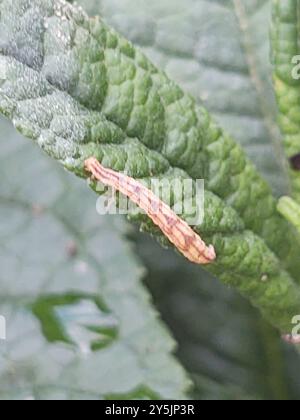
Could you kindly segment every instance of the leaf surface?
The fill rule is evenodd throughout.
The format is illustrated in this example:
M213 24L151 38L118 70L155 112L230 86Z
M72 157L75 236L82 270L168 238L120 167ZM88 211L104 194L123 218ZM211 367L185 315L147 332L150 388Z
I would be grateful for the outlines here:
M223 281L237 288L253 302L272 323L284 332L289 331L291 319L300 309L300 289L285 268L297 278L300 264L295 244L300 239L276 211L276 203L267 184L261 178L242 150L229 135L218 127L208 112L152 64L139 50L105 24L101 19L89 19L81 9L56 0L19 0L12 5L11 0L1 0L1 66L5 74L0 91L0 108L26 136L31 137L49 154L80 176L85 176L83 160L93 155L106 166L119 171L125 171L131 176L148 180L153 176L170 179L205 178L207 187L205 197L205 222L195 228L208 241L214 243L219 258L211 268ZM147 221L141 220L143 228L159 234Z
M116 398L129 399L184 398L191 382L182 368L172 355L176 345L165 326L161 322L141 281L145 271L125 239L127 228L123 221L97 215L93 196L83 184L62 170L56 164L18 136L7 122L1 119L0 128L1 133L0 242L1 271L0 276L1 293L0 300L0 314L6 318L7 341L0 340L0 399L105 399Z

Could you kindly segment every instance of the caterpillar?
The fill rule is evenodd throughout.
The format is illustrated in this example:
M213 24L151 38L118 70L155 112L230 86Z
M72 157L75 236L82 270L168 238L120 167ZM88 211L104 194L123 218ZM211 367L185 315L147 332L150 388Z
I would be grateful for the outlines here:
M163 202L150 190L141 183L126 175L103 167L96 158L92 157L85 161L85 170L96 180L119 191L146 212L151 219L161 230L173 245L190 261L194 263L204 265L212 263L216 258L216 253L213 245L207 246L201 238L186 222L176 215L170 207Z

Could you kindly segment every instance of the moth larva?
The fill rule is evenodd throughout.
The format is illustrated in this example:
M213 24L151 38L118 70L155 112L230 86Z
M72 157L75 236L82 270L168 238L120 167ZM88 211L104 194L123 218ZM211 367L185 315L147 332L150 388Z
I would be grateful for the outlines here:
M93 176L97 180L106 185L114 188L126 196L147 213L152 220L161 230L164 234L187 259L194 263L203 265L211 263L217 258L213 245L207 246L197 233L196 234L188 224L178 216L150 190L146 188L143 184L124 174L103 167L96 158L92 157L85 161L85 170Z

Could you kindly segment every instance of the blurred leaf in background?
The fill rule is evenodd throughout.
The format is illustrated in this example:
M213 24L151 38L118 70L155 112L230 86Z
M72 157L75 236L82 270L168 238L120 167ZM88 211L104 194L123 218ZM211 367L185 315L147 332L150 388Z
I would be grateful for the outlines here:
M96 198L82 182L65 172L26 140L21 138L7 122L1 119L0 126L1 139L0 158L0 259L1 263L0 282L0 314L7 319L7 341L0 341L0 399L37 399L120 398L124 399L141 398L183 398L191 382L178 362L171 356L175 343L153 309L148 293L140 282L145 272L124 237L127 225L121 220L110 217L100 217L96 212Z

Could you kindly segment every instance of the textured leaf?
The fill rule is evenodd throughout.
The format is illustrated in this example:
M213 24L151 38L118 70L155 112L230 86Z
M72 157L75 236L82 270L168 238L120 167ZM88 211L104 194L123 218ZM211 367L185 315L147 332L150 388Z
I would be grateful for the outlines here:
M276 399L299 399L300 392L299 367L299 359L293 347L284 345L276 332L262 321L256 311L232 290L222 286L212 278L189 263L185 263L176 255L167 251L162 251L151 241L137 233L135 237L138 253L148 269L146 282L152 293L164 320L171 328L179 345L178 356L196 384L195 399Z
M270 1L253 0L233 1L185 1L107 0L79 0L91 15L99 14L124 35L143 49L152 60L199 100L203 102L215 116L241 143L260 170L280 195L290 190L285 179L285 156L277 132L275 100L271 82L271 69L269 59L269 39ZM228 314L224 313L223 299L227 302L228 292L216 291L203 273L196 275L197 271L184 264L174 263L173 259L161 270L157 269L157 256L148 243L149 250L146 261L150 270L148 285L158 300L161 310L169 324L173 327L180 344L180 357L188 361L188 367L191 372L200 370L201 383L209 384L201 377L207 375L211 378L216 376L215 364L220 371L222 365L228 367L219 378L232 398L259 393L260 397L283 398L287 396L287 379L282 371L282 366L288 363L278 356L278 341L266 327L262 328L255 315L236 296L232 296L228 305ZM250 355L257 355L250 367L251 371L236 375L237 388L228 386L232 379L232 370L240 373L240 369L232 366L235 357L241 350L235 347L237 342L244 343L245 336L232 338L233 348L223 352L224 345L223 334L216 338L214 320L219 306L221 311L220 320L226 319L227 334L241 330L254 331L243 348L249 350L242 364L243 370ZM201 322L197 322L194 328L183 325L186 319L204 319L197 314L205 304L209 288L212 301L217 300L213 305L212 313L204 314L209 321L205 329L206 335L201 335ZM226 394L223 387L212 383L209 391L201 386L201 397L225 398ZM290 383L294 383L294 398L299 396L299 380L293 373L297 359L288 352L289 368ZM185 309L187 302L192 311L187 317ZM177 316L179 306L183 309L184 317ZM264 372L265 383L255 372ZM172 286L167 282L172 268ZM143 252L143 245L139 240L138 249ZM238 328L238 320L246 323ZM246 384L240 379L247 378ZM212 366L208 374L207 366ZM190 279L183 283L183 278ZM236 313L234 308L240 308ZM181 333L189 330L188 334Z
M0 92L0 108L26 136L33 138L48 153L80 176L85 176L83 163L87 157L94 155L105 165L119 171L126 171L132 177L203 178L207 179L206 205L206 219L204 225L195 227L217 248L218 260L212 269L224 281L236 287L254 303L272 323L284 331L289 331L291 319L300 309L300 289L288 274L268 246L283 260L294 275L298 276L300 262L294 245L299 239L276 210L276 204L267 185L260 177L239 146L215 124L205 109L196 105L195 100L184 92L153 66L142 53L97 18L91 20L79 9L61 1L51 0L17 1L1 0L1 67L5 73Z
M283 1L277 0L273 0L273 21L272 32L273 54L275 88L277 96L279 111L279 121L284 137L287 156L290 158L300 153L300 127L299 118L300 114L299 110L300 102L300 83L299 70L297 64L299 64L299 35L299 16L300 4L298 0L289 0ZM291 167L290 171L293 184L293 191L298 201L300 200L300 175L299 170Z
M296 229L300 232L300 205L292 199L289 197L282 197L279 201L278 205L278 209L281 214L293 225L294 225Z
M148 294L140 283L144 271L123 237L126 228L123 222L109 217L100 217L96 214L93 195L86 188L23 140L15 135L8 123L1 120L0 172L1 176L0 199L0 254L1 262L0 285L0 314L7 318L7 341L0 341L0 399L56 399L107 398L118 397L126 399L143 398L182 398L190 383L183 370L170 353L174 350L174 342L153 309Z
M133 42L140 46L147 55L172 78L177 81L200 102L204 103L222 125L241 142L249 156L272 185L277 193L287 192L287 184L285 174L285 161L276 121L276 109L270 75L271 69L269 58L269 28L266 23L270 18L270 0L212 1L207 0L165 1L154 0L150 2L146 0L78 0L79 4L83 5L90 14L103 16L114 27Z
M270 77L268 24L270 13L269 1L243 0L240 5L244 7L241 20L236 18L236 8L232 6L234 2L184 1L103 0L79 1L92 15L99 14L126 36L139 45L156 63L194 95L201 97L212 112L241 142L260 169L279 193L287 192L282 185L283 175L275 161L284 159L280 144L272 144L276 138L275 112ZM172 254L159 250L150 242L139 235L136 239L138 243L137 249L147 264L149 271L147 282L165 319L172 328L179 343L179 356L191 373L198 387L197 398L238 399L256 396L260 398L299 398L300 384L296 367L298 362L295 354L290 349L285 356L278 339L271 330L260 321L253 310L233 292L216 285L211 278ZM246 35L246 48L239 42Z

